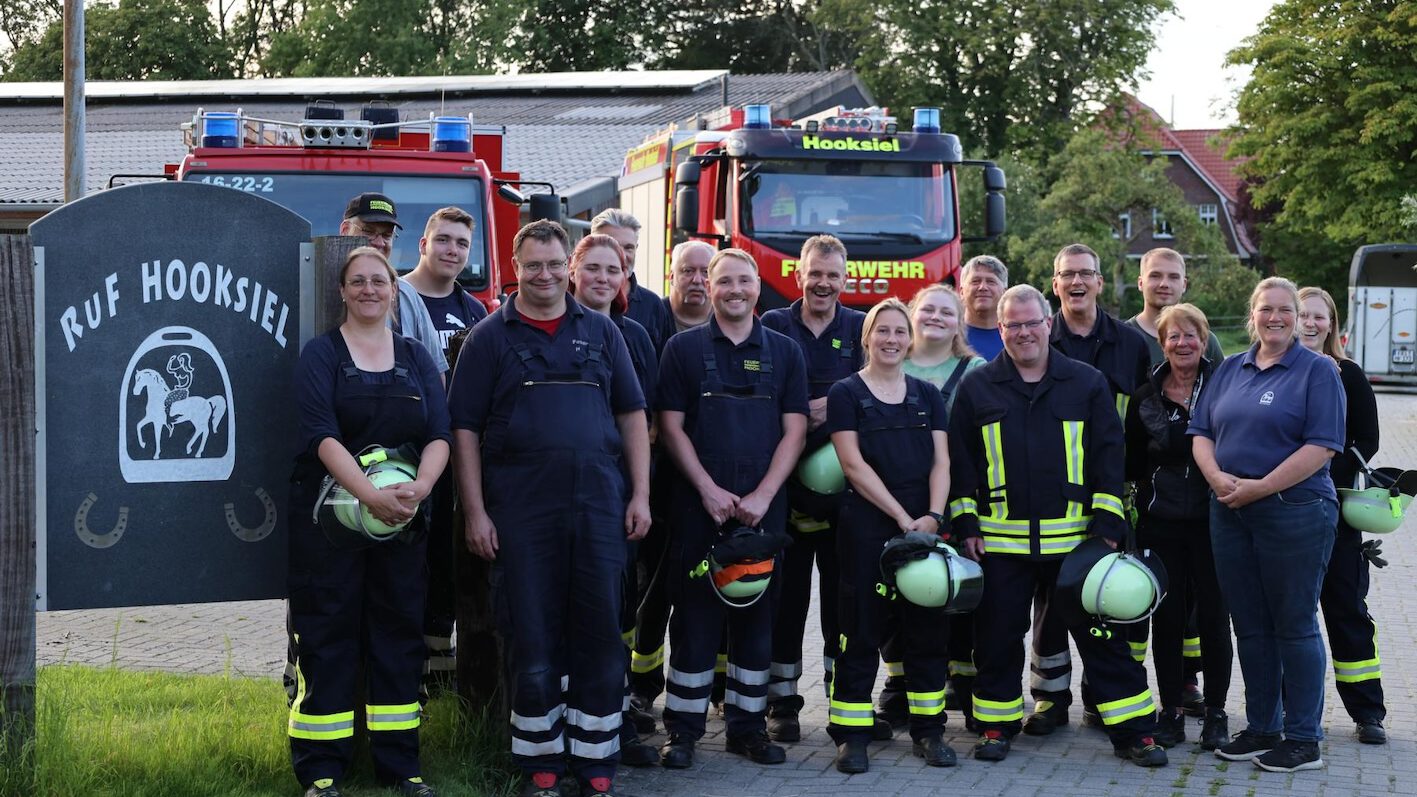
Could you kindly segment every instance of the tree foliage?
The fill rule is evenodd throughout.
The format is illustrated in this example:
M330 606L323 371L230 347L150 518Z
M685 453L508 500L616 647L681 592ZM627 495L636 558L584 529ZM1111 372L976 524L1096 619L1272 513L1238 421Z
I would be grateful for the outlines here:
M879 96L898 108L925 105L942 107L943 127L959 134L967 152L994 155L1013 150L1030 150L1043 158L1060 149L1078 125L1080 112L1090 105L1099 105L1136 83L1154 42L1153 23L1175 9L1172 0L1095 0L1061 3L1050 0L1017 0L1008 4L982 0L878 0L866 4L849 0L825 0L818 16L857 38L860 53L855 66Z
M121 0L116 6L98 5L85 10L85 69L88 79L123 80L164 80L225 78L236 74L229 49L218 34L213 17L202 0ZM52 20L39 38L16 47L4 79L24 81L61 80L63 73L63 21Z
M1136 269L1127 257L1128 248L1141 234L1150 233L1153 207L1170 223L1176 248L1197 264L1204 263L1216 268L1239 268L1215 227L1201 223L1193 207L1187 203L1180 189L1167 177L1168 159L1148 157L1141 152L1158 148L1138 131L1120 139L1115 131L1093 127L1075 134L1055 160L1058 176L1039 204L1039 224L1025 237L1013 233L1009 241L1011 279L1030 282L1046 291L1049 286L1053 257L1060 248L1072 242L1084 242L1099 253L1102 269L1113 290L1107 303L1114 308L1119 307L1127 286L1135 284ZM1126 236L1118 219L1128 212L1133 220L1130 236Z
M1251 201L1261 217L1262 248L1279 271L1305 282L1342 289L1349 255L1357 245L1398 240L1417 232L1403 203L1417 185L1417 2L1408 0L1285 0L1275 5L1257 33L1230 54L1231 63L1253 65L1252 78L1239 94L1239 125L1231 154L1252 158L1244 168L1251 176Z
M707 0L690 4L663 3L655 7L659 18L654 26L654 46L646 48L649 53L648 64L651 68L678 69L727 68L738 74L831 70L852 66L860 52L851 33L832 26L822 0Z

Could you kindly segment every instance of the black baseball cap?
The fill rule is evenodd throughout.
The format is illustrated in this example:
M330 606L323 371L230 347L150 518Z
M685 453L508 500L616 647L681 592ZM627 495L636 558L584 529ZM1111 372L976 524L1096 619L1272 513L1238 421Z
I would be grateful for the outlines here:
M351 199L344 213L346 219L354 217L366 222L384 222L391 223L399 229L403 229L397 220L395 206L392 200L383 194L371 192L365 192Z

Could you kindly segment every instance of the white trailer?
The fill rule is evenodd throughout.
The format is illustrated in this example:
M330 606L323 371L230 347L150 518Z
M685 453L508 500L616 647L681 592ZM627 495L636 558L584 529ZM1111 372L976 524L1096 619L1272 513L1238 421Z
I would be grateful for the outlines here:
M1350 267L1348 317L1344 339L1348 355L1360 364L1372 383L1417 385L1417 244L1381 244L1360 247L1355 253Z

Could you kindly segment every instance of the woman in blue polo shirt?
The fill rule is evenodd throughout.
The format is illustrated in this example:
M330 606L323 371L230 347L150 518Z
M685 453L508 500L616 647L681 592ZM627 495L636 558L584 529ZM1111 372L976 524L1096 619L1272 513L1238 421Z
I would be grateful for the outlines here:
M1302 346L1295 336L1300 301L1294 283L1276 276L1261 281L1252 292L1247 327L1254 343L1247 352L1227 359L1215 372L1210 387L1199 398L1189 427L1195 460L1211 489L1211 535L1218 579L1233 620L1245 689L1247 728L1215 753L1226 760L1254 760L1262 769L1285 772L1323 767L1319 752L1324 690L1325 653L1317 621L1318 597L1333 544L1338 505L1329 474L1329 459L1344 448L1345 396L1333 361Z

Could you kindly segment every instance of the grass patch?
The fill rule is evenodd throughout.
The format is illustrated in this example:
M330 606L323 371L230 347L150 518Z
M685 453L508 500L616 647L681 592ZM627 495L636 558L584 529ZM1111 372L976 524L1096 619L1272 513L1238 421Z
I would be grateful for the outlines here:
M1245 350L1251 345L1248 334L1244 328L1228 328L1213 330L1221 344L1224 353L1228 356Z
M35 793L43 795L112 795L116 797L163 797L195 794L221 794L233 797L286 797L301 792L290 768L284 692L278 680L129 671L53 665L39 669L36 702ZM469 718L455 696L435 700L421 729L422 760L426 779L448 797L509 795L516 783L503 724L475 714ZM381 797L390 793L375 784L366 751L360 751L344 792L352 797ZM6 783L0 774L0 794L24 793L19 783Z

